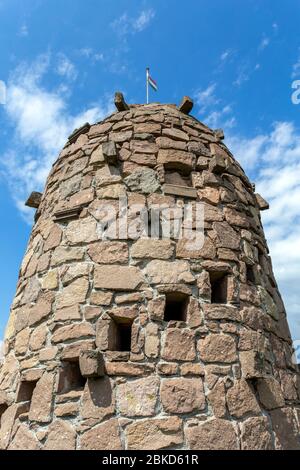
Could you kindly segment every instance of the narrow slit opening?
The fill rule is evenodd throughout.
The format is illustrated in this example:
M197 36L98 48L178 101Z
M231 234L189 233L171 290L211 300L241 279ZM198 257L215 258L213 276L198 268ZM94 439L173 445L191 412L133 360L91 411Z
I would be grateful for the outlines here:
M210 273L211 295L211 303L218 304L226 304L227 302L228 279L227 273L218 273L212 272L214 273Z
M124 352L130 352L131 350L131 339L132 327L132 323L115 323L116 329L116 338L114 351Z
M255 284L255 275L253 266L249 265L246 265L246 277L247 283L251 284Z

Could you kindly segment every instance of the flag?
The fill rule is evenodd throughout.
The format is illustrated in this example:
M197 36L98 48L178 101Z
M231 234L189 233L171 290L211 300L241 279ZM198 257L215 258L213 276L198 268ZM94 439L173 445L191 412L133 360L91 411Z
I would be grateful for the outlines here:
M158 90L158 88L157 84L154 79L153 80L149 74L148 75L148 82L149 84L152 88L153 89L156 91Z

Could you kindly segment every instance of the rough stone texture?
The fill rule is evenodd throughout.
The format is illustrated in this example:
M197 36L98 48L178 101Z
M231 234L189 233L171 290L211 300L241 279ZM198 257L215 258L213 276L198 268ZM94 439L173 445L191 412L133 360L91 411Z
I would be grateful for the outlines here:
M181 444L183 440L182 423L178 417L168 417L170 418L152 419L138 421L128 426L125 431L129 450L135 449L136 450L154 450L167 448Z
M171 258L174 252L174 244L169 240L158 240L144 239L140 239L134 244L131 250L131 256L135 258L142 258L163 259L167 259Z
M102 122L84 127L72 134L52 168L38 206L34 225L23 261L4 341L4 357L0 367L0 449L130 449L290 449L299 447L300 376L292 360L291 338L284 309L273 273L260 215L269 206L254 190L250 181L223 142L223 133L209 128L187 114L192 102L186 98L180 106L155 104L130 106L119 94L116 98L118 110ZM198 202L204 213L204 237L196 238ZM190 215L181 224L182 204L190 202ZM147 238L155 221L160 229L156 236ZM168 236L166 222L171 227Z
M282 450L300 450L299 428L297 425L296 419L292 409L288 408L281 408L283 409L278 409L271 412L271 419L275 436L275 448Z
M129 417L143 416L145 417L154 415L156 406L159 383L158 379L154 377L150 377L148 378L135 380L118 386L118 391L117 395L118 405L121 415Z
M89 377L93 378L103 376L104 374L104 364L103 355L99 351L89 350L85 350L80 353L79 363L81 375L84 377Z
M45 450L75 450L76 444L76 434L75 430L72 425L62 420L57 420L52 423L49 427L49 432L45 444L43 448Z
M134 267L112 266L101 266L95 266L94 283L95 288L103 289L122 290L134 290L139 287L143 280L142 275L138 268Z
M115 410L115 400L113 388L113 382L106 376L98 379L89 379L86 384L84 390L82 398L81 409L81 415L83 419L91 419L97 422L103 421L114 414Z
M232 423L226 420L216 418L203 423L199 422L198 425L194 425L187 428L186 433L187 440L190 450L238 450L238 441L234 426Z
M105 422L105 423L95 427L90 430L85 432L82 436L80 440L80 450L122 450L122 445L120 437L120 432L117 419L110 419L110 420Z
M283 407L285 403L283 395L281 389L280 384L275 378L271 377L270 378L260 379L258 380L257 387L260 401L265 408L269 410L277 408Z
M227 392L227 404L230 414L235 417L240 418L249 413L260 414L260 409L256 399L253 391L245 379L241 379L236 382Z
M30 421L35 421L41 423L47 423L51 421L51 415L53 395L54 380L55 378L53 374L45 372L42 377L38 382L34 390L30 407L29 416Z
M200 378L195 379L175 378L176 379L163 380L161 388L161 400L164 411L168 413L175 413L184 414L202 410L205 406L205 396L204 396L202 379Z
M27 425L23 424L18 428L18 429L11 443L8 448L10 450L21 451L25 450L30 451L39 450L40 446L37 438L34 433L29 430Z
M188 330L184 329L171 329L171 328L167 330L164 345L162 354L162 358L168 361L193 361L196 356L194 338L194 333Z
M218 362L229 363L237 361L236 345L233 337L229 335L225 334L220 335L218 334L211 334L204 339L199 341L198 347L201 359L205 362Z
M241 436L242 450L269 450L273 449L272 440L272 436L270 432L270 426L267 417L255 417L253 418L249 418L241 424Z

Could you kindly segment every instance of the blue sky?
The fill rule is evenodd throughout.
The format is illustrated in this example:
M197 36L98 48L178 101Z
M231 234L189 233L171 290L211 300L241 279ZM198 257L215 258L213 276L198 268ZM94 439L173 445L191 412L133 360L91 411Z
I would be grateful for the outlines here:
M152 77L158 82L159 92L150 96L154 101L178 103L184 94L191 95L196 103L192 114L214 128L221 127L225 130L227 144L234 152L261 194L271 203L271 209L263 217L276 275L285 301L294 339L300 339L299 291L300 277L300 136L299 119L300 107L291 102L292 82L300 77L299 1L259 0L188 0L182 2L171 0L47 0L0 0L0 79L7 85L6 105L0 105L0 202L1 220L0 243L0 339L3 335L16 284L18 272L30 231L32 212L24 207L23 202L32 190L41 190L50 167L70 132L81 123L99 120L111 111L113 93L117 90L123 91L128 102L145 102L145 66L150 65Z

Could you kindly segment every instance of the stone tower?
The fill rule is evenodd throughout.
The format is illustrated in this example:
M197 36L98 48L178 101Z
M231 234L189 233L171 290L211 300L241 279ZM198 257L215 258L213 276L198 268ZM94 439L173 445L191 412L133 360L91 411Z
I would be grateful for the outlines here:
M52 168L43 194L33 193L26 204L36 208L35 223L23 262L5 339L5 355L0 372L0 449L299 449L300 394L298 370L292 360L292 344L284 307L274 278L259 211L269 208L267 203L257 194L239 164L224 144L222 130L213 131L189 115L193 104L186 96L180 106L155 104L127 106L121 94L116 94L117 113L94 125L87 124L73 133ZM188 204L194 213L197 203L204 209L204 244L192 245L188 236L179 236L175 228L185 224L178 214ZM174 223L168 238L164 231L164 215L157 206L169 207L170 221ZM156 219L158 231L147 238L145 230ZM194 221L186 232L193 236L196 232Z

